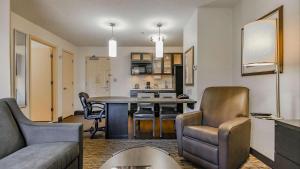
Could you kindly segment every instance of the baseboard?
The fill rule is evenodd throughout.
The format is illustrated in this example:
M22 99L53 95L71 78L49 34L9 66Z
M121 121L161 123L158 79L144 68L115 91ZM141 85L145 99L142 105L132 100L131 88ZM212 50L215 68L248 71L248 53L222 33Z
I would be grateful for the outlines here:
M58 123L61 123L63 121L63 117L61 116L59 117L58 118Z
M84 112L81 110L78 110L74 111L74 113L75 117L77 115L84 115Z
M272 168L274 168L274 161L270 159L264 155L252 148L250 148L250 153L255 157L264 163L268 166Z

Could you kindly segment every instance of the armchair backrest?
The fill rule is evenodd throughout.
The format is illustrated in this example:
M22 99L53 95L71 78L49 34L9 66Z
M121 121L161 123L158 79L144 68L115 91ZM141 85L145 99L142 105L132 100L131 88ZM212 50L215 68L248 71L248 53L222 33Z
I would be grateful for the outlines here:
M16 118L13 113L13 108L11 108L11 105L6 101L12 101L12 99L0 99L0 159L7 156L8 155L26 146L24 137L23 136L20 129L17 120L16 122Z
M200 110L203 114L202 120L202 124L213 127L219 127L219 125L225 122L233 119L237 117L249 117L249 89L244 87L210 87L205 90L202 99L201 103Z

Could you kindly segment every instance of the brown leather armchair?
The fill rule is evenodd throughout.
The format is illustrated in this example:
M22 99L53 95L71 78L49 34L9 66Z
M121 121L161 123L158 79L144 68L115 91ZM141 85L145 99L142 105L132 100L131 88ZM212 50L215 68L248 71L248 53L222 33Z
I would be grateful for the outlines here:
M248 159L250 148L250 131L251 123L249 117L249 89L242 87L211 87L206 89L202 97L200 111L178 115L176 119L176 127L178 147L179 154L185 158L204 168L221 169L233 169L238 168Z

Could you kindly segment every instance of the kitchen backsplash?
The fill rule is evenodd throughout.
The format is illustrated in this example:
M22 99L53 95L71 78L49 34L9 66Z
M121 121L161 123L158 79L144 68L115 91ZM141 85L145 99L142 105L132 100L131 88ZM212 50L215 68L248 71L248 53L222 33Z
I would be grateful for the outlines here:
M131 85L132 89L136 89L136 83L138 87L139 85L139 89L145 89L146 87L146 83L149 82L150 82L151 89L173 89L173 76L167 75L141 75L137 76L131 76Z

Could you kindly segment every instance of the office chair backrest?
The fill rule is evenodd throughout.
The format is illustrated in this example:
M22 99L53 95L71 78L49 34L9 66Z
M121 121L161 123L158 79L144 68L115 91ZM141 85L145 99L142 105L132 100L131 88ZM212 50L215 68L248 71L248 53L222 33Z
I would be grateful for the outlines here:
M89 104L87 100L89 99L89 95L87 93L81 92L79 94L79 98L83 107L84 112L84 116L87 117L90 113L92 110L92 108L90 102Z

